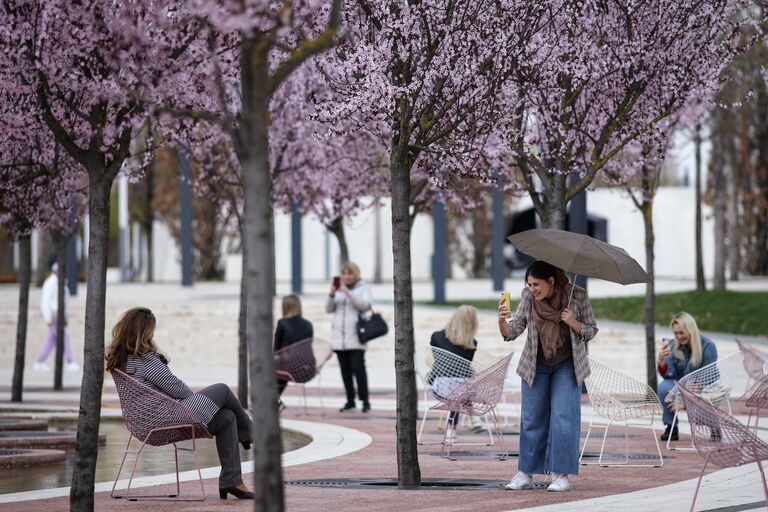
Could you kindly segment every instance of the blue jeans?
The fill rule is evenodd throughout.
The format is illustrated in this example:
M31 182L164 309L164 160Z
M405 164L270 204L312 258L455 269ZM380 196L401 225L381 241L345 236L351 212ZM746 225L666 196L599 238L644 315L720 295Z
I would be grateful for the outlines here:
M665 401L667 395L677 384L677 379L662 379L657 386L657 393L661 403L663 411L662 419L664 425L672 425L674 417L674 413L669 411L667 407L670 404Z
M581 405L580 401L581 387L576 380L572 358L554 366L548 366L538 363L533 387L522 381L522 410L518 470L526 473L537 474L553 473L578 474L579 466L578 462L579 454Z

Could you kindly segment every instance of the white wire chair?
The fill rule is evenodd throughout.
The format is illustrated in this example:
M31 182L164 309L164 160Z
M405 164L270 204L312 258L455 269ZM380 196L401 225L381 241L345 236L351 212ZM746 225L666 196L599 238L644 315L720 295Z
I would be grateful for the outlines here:
M662 414L661 404L657 395L650 386L614 369L602 361L589 357L591 375L585 380L592 409L589 426L580 455L579 462L583 465L599 465L605 467L662 467L664 462L654 427L654 418ZM629 464L628 432L630 425L649 429L655 443L658 455L658 463L650 464ZM624 422L625 455L624 462L618 463L604 461L603 456L609 428L615 424ZM598 462L582 462L592 428L603 428L604 432ZM596 416L608 421L605 425L596 423Z
M672 429L677 425L680 412L685 410L683 400L677 388L681 385L685 386L688 391L706 401L715 408L719 408L724 402L727 406L729 414L732 414L730 399L730 394L734 386L735 377L742 366L743 355L742 351L738 351L700 368L679 379L678 385L670 391L664 399L666 403L675 403L676 409L672 424ZM672 436L670 434L666 444L666 449L682 451L694 451L693 442L691 448L672 448L670 444Z
M421 381L423 389L423 414L417 438L417 444L443 444L444 440L425 442L421 440L427 418L432 406L446 398L451 392L463 384L466 379L470 379L480 372L498 361L498 359L482 351L476 351L472 361L463 358L446 350L431 346L427 346L416 351L414 355L414 367L417 375ZM489 438L488 443L453 443L456 444L480 444L493 445L494 441L491 426L486 422L486 428Z
M743 353L743 364L747 377L747 381L744 393L738 400L742 400L749 396L752 390L752 387L766 375L766 366L768 366L768 355L751 344L744 342L737 337L735 340L739 350Z
M306 384L316 377L318 384L317 391L321 409L324 408L321 387L321 369L330 358L333 352L330 343L317 337L313 337L294 343L276 351L274 355L274 363L276 378L299 385L302 391L304 413L308 415Z

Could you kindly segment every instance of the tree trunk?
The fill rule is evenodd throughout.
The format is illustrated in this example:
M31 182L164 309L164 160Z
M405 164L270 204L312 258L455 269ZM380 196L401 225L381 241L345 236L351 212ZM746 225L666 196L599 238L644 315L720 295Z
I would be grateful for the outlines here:
M567 191L567 178L565 174L555 174L551 176L550 188L544 191L541 201L542 206L535 209L541 220L543 228L558 229L566 229L566 203L565 199ZM529 189L529 193L536 193L531 191ZM535 200L533 204L537 204Z
M645 306L645 327L646 349L647 384L655 390L657 387L656 352L655 343L655 257L654 253L655 239L653 227L653 201L644 199L641 209L643 217L645 232L645 240L646 272L649 279L646 285Z
M726 255L727 251L726 244L726 195L722 192L725 188L722 148L716 149L713 144L712 159L712 173L713 205L715 250L714 257L714 274L713 289L725 289L726 285Z
M242 406L247 409L248 405L249 388L248 383L248 349L247 326L247 309L246 276L246 256L243 244L242 257L242 265L238 322L238 398ZM244 229L241 225L240 230L241 240L244 240Z
M409 210L411 193L410 168L407 162L407 134L399 134L404 141L394 144L391 157L392 201L391 207L392 215L393 267L395 316L394 320L395 334L395 359L397 416L396 420L398 483L399 488L413 488L421 485L421 477L417 447L416 426L418 418L417 397L414 366L413 300L412 291L410 233L410 214Z
M63 390L63 371L64 349L64 331L66 324L66 275L67 270L66 263L66 248L69 238L59 233L54 238L56 247L58 268L57 291L57 315L56 320L56 345L54 363L54 382L53 389L59 391Z
M14 370L12 379L11 402L21 402L23 397L23 383L29 302L29 291L31 279L31 245L30 236L29 234L22 237L19 241L19 271L18 275L19 287L19 302L15 356L14 363Z
M70 511L75 512L90 512L94 510L94 482L98 450L98 437L104 374L104 344L107 254L109 229L110 191L117 170L105 172L98 168L89 170L89 250L87 266L87 281L83 367L77 435L73 466L72 484L70 494Z
M738 213L739 208L738 189L736 182L739 172L735 164L729 167L729 173L725 190L727 198L727 231L728 243L727 245L728 257L729 279L736 282L739 278L741 243L739 234Z
M706 286L703 267L702 240L702 221L701 206L702 202L701 183L701 145L702 141L700 132L701 128L697 124L694 134L695 156L695 229L696 263L696 288L698 292L702 292L706 291Z
M146 197L147 219L143 226L146 235L147 245L147 256L146 261L147 269L146 278L147 282L154 282L153 237L153 227L154 217L152 207L152 203L154 195L154 177L152 169L146 172Z
M241 164L244 195L244 256L246 263L247 330L249 357L252 409L259 412L258 428L253 428L254 464L253 482L255 511L283 511L284 499L281 459L281 439L279 421L276 406L277 398L272 349L274 283L272 182L268 158L269 92L269 41L257 37L243 41L241 53L241 75L243 106L242 121L243 159Z
M327 228L337 239L339 245L340 255L340 259L342 263L349 261L349 252L348 245L346 240L343 219L341 217L334 220Z

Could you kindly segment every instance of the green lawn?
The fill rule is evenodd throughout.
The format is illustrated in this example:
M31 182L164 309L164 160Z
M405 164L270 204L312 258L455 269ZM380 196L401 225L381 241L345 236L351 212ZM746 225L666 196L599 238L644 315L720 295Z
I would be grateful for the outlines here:
M708 331L768 337L768 292L738 292L718 290L703 293L691 292L657 294L655 309L657 324L666 325L673 314L680 311L686 311L695 317L700 329ZM621 297L617 298L591 299L594 313L598 319L606 319L636 323L644 323L644 297ZM496 309L497 301L452 301L444 305L453 307L463 304L471 304L480 309ZM513 301L513 311L518 301Z

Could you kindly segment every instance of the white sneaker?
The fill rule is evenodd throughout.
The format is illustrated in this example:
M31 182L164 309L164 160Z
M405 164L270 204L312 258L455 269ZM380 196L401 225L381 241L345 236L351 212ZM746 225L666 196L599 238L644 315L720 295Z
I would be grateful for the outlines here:
M569 480L567 474L557 474L547 489L549 491L562 492L570 490L570 485Z
M34 369L38 371L44 372L48 372L51 368L44 362L35 362L33 366Z
M508 484L504 485L505 489L512 490L517 490L532 489L533 485L533 475L519 471L511 480Z
M456 441L456 435L454 430L449 428L446 432L444 440L444 444L447 446L453 446Z
M73 361L74 362L67 363L66 366L66 370L70 372L75 372L79 371L81 367L80 366L79 364Z

